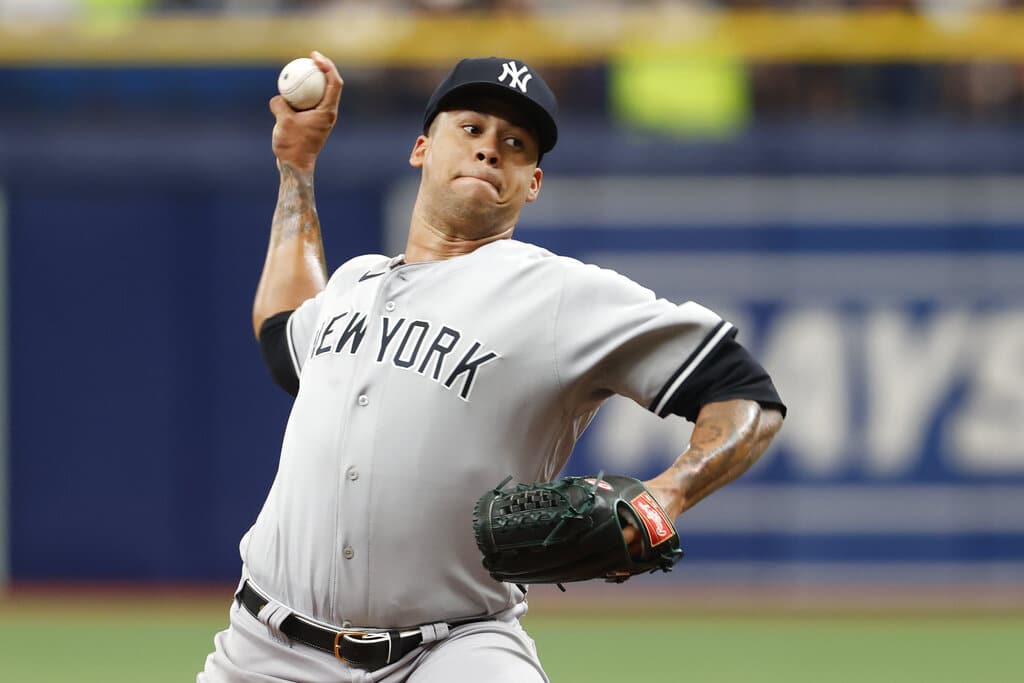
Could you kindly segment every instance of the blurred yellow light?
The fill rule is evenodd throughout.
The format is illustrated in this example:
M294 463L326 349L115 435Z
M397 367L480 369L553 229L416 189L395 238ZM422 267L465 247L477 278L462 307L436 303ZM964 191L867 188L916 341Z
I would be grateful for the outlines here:
M746 61L905 61L1024 60L1024 12L922 15L888 11L836 12L592 12L582 11L517 15L426 16L378 11L339 11L322 14L269 16L225 16L167 15L133 17L127 12L98 32L85 21L0 21L0 64L65 63L194 63L209 64L278 63L316 47L342 64L365 66L446 66L462 55L513 55L533 63L570 65L607 61L628 45L645 42L650 50L676 59L696 55L707 57L708 45L728 46L727 55Z

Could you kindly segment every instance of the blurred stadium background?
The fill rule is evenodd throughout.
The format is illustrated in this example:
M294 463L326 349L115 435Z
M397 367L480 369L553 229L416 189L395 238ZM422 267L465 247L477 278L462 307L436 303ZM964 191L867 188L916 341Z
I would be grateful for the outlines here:
M540 589L527 622L556 683L614 680L647 671L711 681L1013 681L1024 673L1024 290L1024 3L999 0L808 1L250 0L0 0L0 246L3 250L0 433L0 667L5 681L190 680L226 619L228 596L239 571L237 544L270 487L289 400L271 385L250 335L249 313L277 191L267 102L282 63L317 48L337 61L346 83L338 125L318 167L318 201L331 265L362 252L400 252L417 177L406 163L428 93L455 59L468 55L516 56L541 69L560 97L562 140L545 164L545 192L524 214L519 237L620 270L674 300L695 299L729 316L775 377L792 413L778 441L753 470L679 520L688 556L673 575L637 579L624 586L572 586L565 596ZM687 427L613 400L586 434L569 468L654 474L686 443Z

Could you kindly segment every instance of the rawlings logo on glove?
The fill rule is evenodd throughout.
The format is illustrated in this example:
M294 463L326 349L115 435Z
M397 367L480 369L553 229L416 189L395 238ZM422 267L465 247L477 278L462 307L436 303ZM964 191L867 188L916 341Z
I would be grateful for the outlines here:
M509 480L483 495L474 508L473 525L477 544L483 554L483 565L496 580L520 583L559 583L600 578L613 582L621 582L638 573L670 570L683 554L673 523L641 481L630 477L599 475L595 478L567 477L555 481L516 485L508 489L502 488ZM642 545L640 556L631 555L622 534L624 522L637 527Z
M656 502L651 494L646 491L631 501L632 508L640 512L640 518L645 526L652 545L657 545L675 536L675 530L661 506Z

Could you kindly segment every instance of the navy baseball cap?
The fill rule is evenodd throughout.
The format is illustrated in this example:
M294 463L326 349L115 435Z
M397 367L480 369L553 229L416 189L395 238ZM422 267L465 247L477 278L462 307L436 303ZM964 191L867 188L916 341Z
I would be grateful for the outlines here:
M557 141L557 125L555 119L557 104L555 96L541 77L523 62L508 58L488 57L463 59L457 64L436 89L429 100L425 111L423 129L425 134L437 114L451 104L477 92L506 99L522 111L537 131L541 156L553 148Z

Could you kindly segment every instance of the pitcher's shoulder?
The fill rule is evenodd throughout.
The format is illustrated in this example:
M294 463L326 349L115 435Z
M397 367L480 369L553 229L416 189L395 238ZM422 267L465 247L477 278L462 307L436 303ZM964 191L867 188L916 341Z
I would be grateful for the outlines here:
M626 275L610 268L553 252L543 247L525 242L505 240L511 244L503 245L506 253L517 258L524 263L532 263L560 277L568 286L585 289L622 288L649 291L646 287Z
M487 245L487 249L491 257L498 261L504 261L548 269L561 271L587 266L583 262L571 257L561 255L539 245L512 239L507 239Z
M379 254L366 254L351 258L334 270L330 277L328 284L329 288L350 286L363 278L374 277L378 274L383 274L390 266L394 258Z

